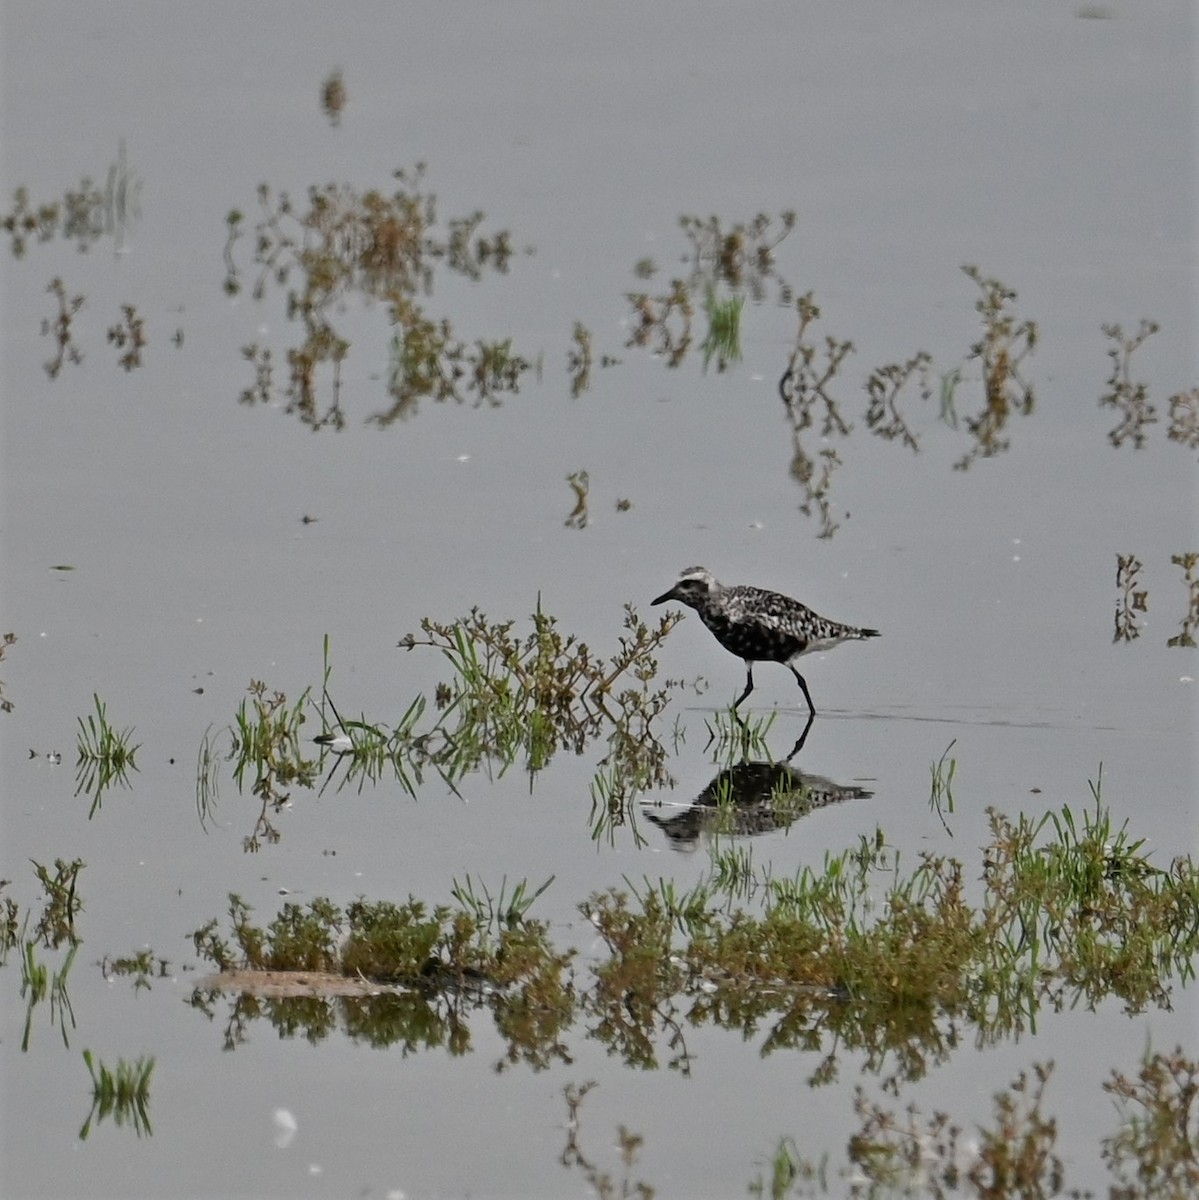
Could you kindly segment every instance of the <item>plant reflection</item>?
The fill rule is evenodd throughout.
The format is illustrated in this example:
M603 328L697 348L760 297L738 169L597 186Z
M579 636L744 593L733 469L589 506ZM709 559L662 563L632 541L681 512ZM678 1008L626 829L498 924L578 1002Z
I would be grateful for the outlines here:
M1134 555L1117 555L1116 583L1118 594L1115 615L1115 630L1112 642L1130 642L1140 637L1141 624L1137 617L1137 613L1145 613L1148 608L1148 591L1140 588L1140 575L1143 565Z
M1147 613L1149 608L1149 592L1142 585L1140 575L1144 565L1134 555L1117 555L1116 583L1118 592L1116 604L1114 642L1129 642L1141 637L1141 624L1137 615ZM1181 620L1179 633L1167 639L1167 646L1173 648L1196 648L1195 634L1199 627L1199 552L1188 552L1171 556L1170 563L1183 571L1182 583L1186 593L1186 610Z
M1196 569L1199 565L1199 553L1191 552L1184 554L1171 556L1171 562L1184 570L1184 580L1188 593L1188 610L1182 620L1180 633L1168 640L1168 647L1196 648L1195 632L1199 627L1199 574Z
M258 188L260 215L254 230L254 263L259 269L251 294L261 301L273 287L285 291L287 317L302 326L303 339L286 351L285 409L311 428L345 428L340 399L341 369L351 344L334 326L333 316L350 296L386 303L394 331L388 385L392 405L369 419L382 426L415 412L420 398L498 403L503 394L519 390L520 379L533 365L512 350L511 339L469 344L457 338L449 321L429 319L417 298L432 295L437 266L477 282L487 270L506 273L513 252L507 231L481 237L482 212L449 220L444 233L437 234L437 198L425 187L423 163L411 170L394 172L398 185L390 195L333 184L309 188L307 210L300 211L285 192L276 197L265 183ZM255 383L240 394L243 403L270 403L274 394L271 348L252 344L242 350L255 366ZM246 220L238 210L227 216L225 292L236 296L243 287L234 252ZM330 376L328 401L320 400L322 374Z
M70 1030L75 1028L75 1017L68 990L68 980L81 940L76 931L75 919L84 906L77 887L79 873L85 865L82 860L55 859L53 871L34 860L33 868L44 895L42 910L30 934L29 927L34 918L33 907L25 910L11 897L4 897L0 910L0 967L7 965L9 955L15 948L19 950L21 984L20 995L27 1005L21 1048L26 1053L31 1045L34 1012L48 999L49 1023L59 1028L64 1046L69 1047ZM66 949L55 966L43 960L38 951L59 952L65 944ZM0 892L9 884L7 880L0 880Z
M654 627L643 622L632 605L626 605L621 637L613 654L596 655L587 644L559 629L557 619L537 607L529 634L518 635L512 621L494 623L477 609L455 623L422 620L420 638L409 633L399 644L403 649L433 648L452 666L452 679L437 686L431 703L419 694L395 726L342 717L332 699L327 639L322 705L318 710L309 688L294 702L254 680L227 734L235 784L260 800L260 813L243 847L251 853L281 840L276 817L290 805L292 787L314 788L328 765L321 793L341 775L338 787L372 785L390 776L412 797L431 772L456 794L459 781L480 770L501 776L520 760L531 781L562 751L579 754L598 741L605 749L592 784L594 837L632 823L636 795L671 783L666 751L655 728L683 680L657 680L657 650L681 616L667 613ZM223 736L205 733L198 753L195 803L202 828L215 818ZM311 754L300 733L310 710L317 711L323 727Z
M0 218L0 227L10 236L10 250L15 258L22 258L31 240L41 244L48 243L59 237L75 242L77 251L84 253L106 236L113 237L116 251L122 250L127 231L140 216L138 203L141 187L140 177L128 166L124 139L118 142L117 160L110 165L103 187L95 183L86 175L75 190L67 190L62 200L35 204L24 186L15 189L11 210Z
M213 1017L220 994L232 996L225 1036L229 1048L241 1044L253 1019L267 1018L283 1035L322 1040L338 1026L370 1045L469 1052L472 1020L488 1016L507 1044L503 1062L539 1067L573 1058L567 1035L577 1023L629 1066L691 1070L685 1029L707 1024L757 1040L761 1054L798 1049L820 1057L809 1081L816 1086L835 1080L844 1054L860 1056L867 1073L890 1072L891 1084L921 1079L969 1037L981 1048L1018 1038L1034 1025L1041 1010L1100 1006L1118 997L1130 1012L1171 1005L1171 982L1191 980L1199 936L1194 917L1199 875L1190 856L1156 868L1125 829L1114 829L1095 784L1095 809L1078 817L1067 807L1034 821L992 813L979 897L967 898L967 870L959 859L927 853L906 871L881 832L786 878L758 869L751 888L713 861L713 872L684 893L668 878L594 894L578 907L600 936L585 983L577 973L579 955L553 946L549 924L529 918L534 896L521 884L495 902L479 884L455 888L456 906L356 902L343 911L325 900L286 906L266 929L251 922L248 906L230 897L231 944L212 921L192 935L198 953L222 971L196 989L192 1004Z
M1127 336L1119 324L1103 325L1102 331L1112 344L1107 351L1111 362L1111 372L1107 382L1108 391L1100 397L1099 405L1116 409L1122 415L1118 424L1107 435L1113 446L1118 447L1130 439L1137 450L1145 445L1145 427L1157 421L1156 409L1149 402L1149 388L1143 381L1134 383L1131 377L1131 362L1133 354L1160 328L1156 322L1142 319L1136 334Z

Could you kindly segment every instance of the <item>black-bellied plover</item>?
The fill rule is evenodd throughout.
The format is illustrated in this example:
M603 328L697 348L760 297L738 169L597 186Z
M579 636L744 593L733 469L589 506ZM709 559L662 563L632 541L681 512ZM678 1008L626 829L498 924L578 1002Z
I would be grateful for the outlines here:
M723 586L703 567L687 568L674 586L651 602L655 605L674 600L693 608L723 647L744 660L747 668L747 685L732 707L736 709L753 691L753 663L764 661L785 663L796 677L812 715L815 711L806 682L794 665L794 660L806 654L829 649L843 642L879 636L879 630L853 627L823 618L801 603L782 594L751 586Z

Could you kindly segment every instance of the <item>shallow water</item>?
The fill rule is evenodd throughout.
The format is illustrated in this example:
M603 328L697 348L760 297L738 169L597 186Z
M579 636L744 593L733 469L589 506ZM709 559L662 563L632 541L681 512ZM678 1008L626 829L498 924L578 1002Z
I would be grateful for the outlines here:
M585 955L596 937L576 908L592 892L665 873L684 888L709 868L704 838L679 851L651 821L592 842L590 788L600 754L559 755L545 772L422 784L415 802L396 784L299 793L279 819L280 843L242 852L257 807L226 778L207 833L196 818L196 761L204 731L227 729L251 678L295 696L321 682L326 634L341 712L389 723L446 675L438 656L395 648L424 616L525 619L538 604L599 649L615 647L626 601L643 612L688 564L795 595L829 617L881 629L883 637L806 661L819 716L798 761L803 771L872 792L751 840L756 861L787 875L882 829L909 863L926 849L977 859L991 805L1011 814L1085 807L1097 776L1115 818L1162 856L1195 851L1196 650L1174 645L1190 599L1174 555L1197 550L1194 449L1168 439L1168 397L1196 386L1194 223L1193 12L1180 2L1106 8L1023 3L989 9L933 3L837 6L464 6L356 5L348 22L321 6L4 6L3 185L49 201L88 176L102 184L121 143L139 190L126 227L81 251L60 237L4 261L2 582L0 630L19 637L5 655L0 874L24 906L38 897L28 860L85 859L69 1036L39 1007L28 1052L15 954L0 980L5 1195L555 1195L587 1192L583 1174L563 1167L566 1084L599 1081L581 1107L579 1143L614 1174L618 1124L644 1136L633 1175L666 1196L741 1194L786 1135L814 1158L845 1146L860 1063L847 1054L836 1085L808 1087L819 1058L709 1028L687 1031L692 1072L630 1070L578 1025L567 1064L493 1072L505 1048L486 1020L473 1025L473 1052L377 1050L337 1034L314 1046L254 1023L235 1053L222 1053L223 1024L186 1007L199 970L189 935L241 894L265 924L287 898L448 900L454 879L555 881L533 910ZM444 218L484 210L484 230L511 229L515 252L506 273L439 274L427 308L466 341L504 338L538 367L499 406L432 402L382 429L392 331L385 304L349 299L334 319L352 345L340 377L346 429L314 432L274 404L239 405L254 376L241 347L272 346L278 368L300 337L278 289L251 296L258 184L296 196L331 181L386 191L419 160ZM664 292L687 250L678 216L717 213L725 226L794 208L797 226L775 251L779 276L822 308L810 340L851 339L857 348L831 387L854 431L803 445L840 456L828 496L831 538L792 474L793 434L775 388L795 345L797 317L772 280L742 314L741 362L704 371L698 342L678 368L631 342L630 291ZM1134 1071L1145 1046L1195 1045L1194 989L1133 1020L1115 1006L1043 1017L1034 1034L981 1051L966 1045L901 1095L967 1123L987 1117L991 1095L1034 1061L1057 1060L1047 1097L1072 1187L1102 1186L1096 1139L1111 1126L1110 1069ZM977 299L965 262L1017 290L1017 318L1037 321L1034 413L1009 418L1006 451L953 468L974 446L964 420L981 409ZM709 689L674 701L687 737L650 805L689 802L713 779L704 723L743 687L743 668L689 615L658 656L667 676L707 679ZM962 373L955 431L911 388L900 402L921 442L918 454L867 430L864 378L921 350ZM153 1054L152 1137L102 1124L79 1141L89 1095L82 1048L109 1062ZM96 694L140 745L130 787L110 789L92 821L74 783L75 735ZM1158 412L1141 448L1109 443L1107 322L1133 333L1144 316L1162 327L1131 359ZM802 700L788 671L758 667L753 709L780 709L769 743L781 755L799 731ZM1112 643L1117 557L1136 555L1149 602L1136 640ZM86 301L72 322L83 360L47 374L52 277ZM94 966L146 946L172 966L147 992ZM106 337L125 303L146 318L142 366L126 373ZM953 838L929 806L930 766L954 743ZM591 388L572 399L566 357L575 320L592 331ZM226 217L244 211L240 295L224 294ZM349 99L336 127L320 109L320 85L338 67ZM566 528L578 470L589 472L587 528ZM285 1148L276 1144L279 1108L299 1126ZM647 255L662 269L647 285L632 270Z

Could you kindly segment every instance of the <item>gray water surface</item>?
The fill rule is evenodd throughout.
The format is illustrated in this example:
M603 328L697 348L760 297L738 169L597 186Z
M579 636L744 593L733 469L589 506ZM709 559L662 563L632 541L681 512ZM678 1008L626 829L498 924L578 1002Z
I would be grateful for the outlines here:
M1168 397L1196 386L1194 12L1186 3L971 5L932 0L911 4L316 5L4 5L2 191L50 201L124 157L139 186L126 228L81 250L61 237L6 258L3 275L3 487L0 631L18 635L2 662L0 875L23 906L39 896L28 860L85 859L69 1041L40 1007L27 1052L16 955L0 979L5 1196L545 1196L590 1194L582 1173L564 1168L565 1085L598 1082L581 1107L579 1142L618 1178L617 1125L644 1137L633 1174L664 1196L742 1195L786 1135L812 1158L844 1148L862 1064L848 1054L834 1085L809 1087L819 1054L777 1052L711 1027L686 1031L691 1071L630 1069L576 1026L567 1063L495 1072L504 1042L479 1020L469 1055L282 1038L260 1021L234 1053L222 1053L223 1029L186 1005L200 971L189 936L240 894L267 923L285 899L448 899L454 879L555 881L534 910L585 957L599 952L577 905L593 892L664 874L684 889L710 866L703 839L680 852L652 822L592 842L589 789L599 757L559 755L545 772L425 782L414 801L395 783L295 795L278 844L243 853L256 806L226 778L208 831L196 815L196 762L205 730L226 730L252 678L295 697L321 680L327 634L339 708L389 723L446 675L438 657L395 648L427 616L525 620L538 603L598 649L614 649L627 601L644 613L687 565L776 589L883 637L806 661L819 714L800 759L804 771L871 792L752 840L755 859L785 876L882 829L909 865L926 849L977 861L990 805L1011 814L1086 807L1101 769L1104 803L1165 862L1196 849L1196 650L1168 644L1188 612L1188 589L1170 556L1198 550L1195 449L1167 439ZM349 299L336 319L352 346L340 379L346 429L314 432L274 404L238 404L254 375L241 347L272 346L279 369L299 336L278 289L251 295L258 184L295 196L329 182L383 190L420 161L444 219L481 209L516 249L506 274L439 275L429 315L450 314L461 339L506 339L539 368L497 406L423 401L410 417L380 429L392 333L385 304ZM806 445L838 452L828 538L791 472L792 436L776 387L796 340L796 310L774 280L742 313L742 361L705 371L697 348L676 368L631 341L630 291L665 291L687 248L677 218L717 214L726 226L793 209L798 221L776 252L779 277L823 310L812 335L856 344L834 387L854 432ZM1134 1019L1116 1005L1043 1017L1033 1034L980 1051L966 1043L900 1097L968 1124L989 1118L991 1096L1034 1061L1057 1061L1047 1098L1072 1187L1103 1187L1097 1140L1112 1127L1109 1071L1135 1072L1145 1047L1196 1046L1194 989ZM1040 339L1023 370L1037 392L1034 413L1010 418L1007 450L954 470L972 444L964 419L980 410L977 293L962 264L1007 283ZM743 671L690 614L661 650L663 673L709 684L674 701L686 737L649 811L672 813L712 780L704 724L742 689ZM864 422L866 375L921 351L962 372L956 431L914 389L905 396L920 452L871 435ZM96 694L139 744L136 773L90 820L73 778L77 724ZM79 1140L91 1092L81 1050L108 1062L153 1054L152 1137L103 1123ZM1141 448L1109 443L1107 322L1134 333L1142 317L1161 324L1132 361L1158 412ZM802 726L802 697L784 668L762 664L751 703L781 755ZM1112 643L1117 554L1136 555L1150 602L1136 641ZM52 278L86 300L73 322L83 361L47 375ZM146 319L144 365L126 373L105 335L129 303ZM147 946L171 965L147 992L95 965ZM957 765L952 839L929 805L930 768L952 743ZM591 330L597 357L588 391L572 399L566 357L576 320ZM241 294L223 292L227 213L245 213ZM320 85L340 68L349 100L336 127L320 110ZM588 527L567 529L573 471L590 474ZM648 285L632 269L647 256L661 269ZM279 1109L298 1127L281 1147Z

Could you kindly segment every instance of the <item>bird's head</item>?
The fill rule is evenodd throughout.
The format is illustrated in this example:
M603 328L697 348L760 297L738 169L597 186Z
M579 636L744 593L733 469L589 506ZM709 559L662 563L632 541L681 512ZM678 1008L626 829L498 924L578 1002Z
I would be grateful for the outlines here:
M673 600L697 609L705 605L721 589L718 581L704 567L691 567L682 572L679 580L672 588L652 601L653 606Z

